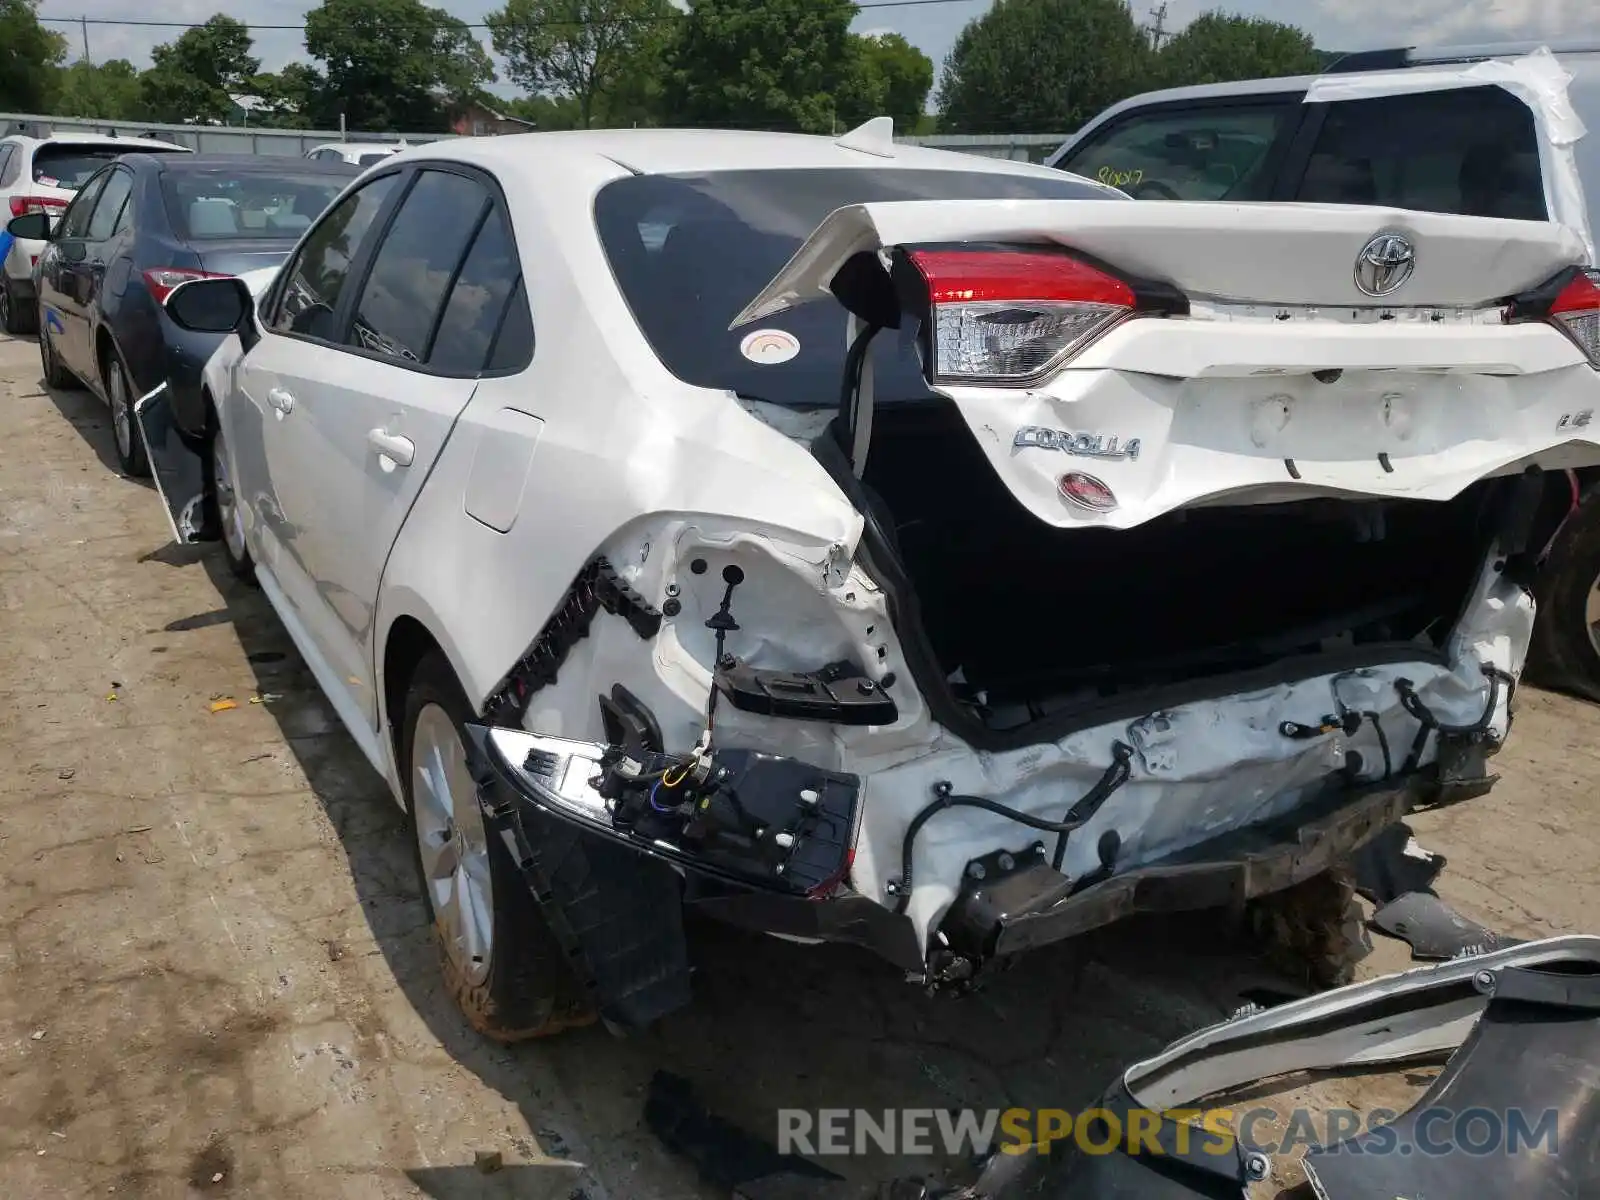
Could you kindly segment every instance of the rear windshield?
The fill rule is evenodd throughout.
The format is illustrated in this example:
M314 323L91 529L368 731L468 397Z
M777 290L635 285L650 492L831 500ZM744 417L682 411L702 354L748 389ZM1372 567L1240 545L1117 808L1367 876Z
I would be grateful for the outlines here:
M845 356L845 313L834 303L809 304L730 333L728 323L775 276L828 213L850 204L907 200L1104 198L1108 193L1078 180L973 171L858 168L730 171L695 175L635 176L607 184L596 197L595 217L599 235L622 293L655 353L683 381L797 409L827 407L837 404ZM914 344L888 330L874 341L875 402L883 403L928 396ZM777 330L780 336L746 344L753 334Z
M33 158L33 181L42 186L77 190L97 171L107 163L128 152L128 148L114 143L102 145L74 143L70 144L45 144L36 148Z
M162 187L169 216L176 233L186 240L253 238L295 240L342 190L346 180L319 172L212 170L187 170L169 167L162 174Z

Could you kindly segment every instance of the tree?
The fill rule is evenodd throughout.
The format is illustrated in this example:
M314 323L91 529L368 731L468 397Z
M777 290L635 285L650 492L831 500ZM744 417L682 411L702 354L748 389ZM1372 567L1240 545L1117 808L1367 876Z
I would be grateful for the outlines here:
M997 0L988 13L966 25L946 61L939 91L940 128L948 133L1070 132L1111 103L1137 91L1147 76L1150 48L1124 0Z
M873 117L883 115L892 116L897 131L906 134L915 133L925 115L925 104L933 83L934 68L931 60L899 34L886 33L867 36L851 35L850 44L857 82L840 97L839 113L843 122L853 126Z
M51 111L56 115L124 120L147 119L148 113L143 102L139 71L126 59L111 59L99 65L80 59L58 73L56 84L56 97Z
M287 64L280 72L257 75L243 86L246 93L259 97L262 103L251 115L251 123L265 127L295 128L305 126L326 88L326 82L321 73L307 63L296 62Z
M602 108L631 82L656 67L678 11L666 0L506 0L505 7L486 16L495 50L507 60L509 77L535 95L555 98L570 97L577 102L580 128L592 125L598 104Z
M853 0L688 0L688 12L677 25L677 35L667 53L662 102L667 118L680 124L831 132L838 126L836 96L858 83L850 48L849 24L857 11Z
M202 24L188 29L172 43L157 45L152 51L153 66L142 75L140 84L144 108L153 119L174 122L224 121L234 110L231 94L240 92L260 68L259 60L250 54L253 42L246 24L219 12Z
M326 0L306 17L307 52L325 64L325 84L313 99L311 117L317 125L335 125L342 113L351 128L424 132L444 130L449 104L475 95L480 86L496 78L487 53L462 21L416 0Z
M1162 47L1156 57L1156 77L1163 86L1180 86L1315 73L1324 66L1310 36L1295 27L1266 19L1231 15L1214 11L1200 15Z
M36 16L37 0L0 0L0 110L38 112L46 110L52 97L58 64L65 58L65 40L61 35L45 29Z

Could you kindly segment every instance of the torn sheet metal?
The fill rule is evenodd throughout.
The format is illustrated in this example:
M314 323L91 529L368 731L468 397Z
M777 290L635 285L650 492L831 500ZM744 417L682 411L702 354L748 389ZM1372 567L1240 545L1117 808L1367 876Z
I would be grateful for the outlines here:
M173 537L180 545L199 541L203 522L204 463L202 459L182 439L174 417L168 385L164 382L135 402L134 410L151 466L151 473L162 502Z
M1302 99L1304 103L1330 103L1433 91L1497 85L1514 94L1532 109L1540 136L1541 169L1548 211L1555 222L1577 232L1587 248L1590 263L1596 263L1596 252L1582 180L1577 165L1574 147L1586 134L1586 126L1569 99L1568 88L1573 78L1547 46L1511 60L1495 59L1464 66L1419 67L1390 71L1325 76L1313 82Z

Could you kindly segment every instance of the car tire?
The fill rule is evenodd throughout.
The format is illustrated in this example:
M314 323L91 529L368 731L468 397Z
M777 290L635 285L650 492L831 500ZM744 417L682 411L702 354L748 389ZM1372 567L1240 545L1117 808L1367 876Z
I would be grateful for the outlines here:
M215 531L231 573L243 582L254 585L256 581L255 566L245 538L243 519L234 495L232 469L227 457L227 444L215 409L208 406L209 435L201 452L203 464L203 522L207 532Z
M49 331L48 325L42 318L42 309L38 341L40 352L43 380L47 387L59 390L74 390L82 387L81 382L61 364L55 349L52 336Z
M500 838L487 831L466 759L464 726L476 716L442 654L426 654L411 676L401 716L399 771L414 859L426 913L438 949L445 986L473 1028L496 1041L509 1042L553 1035L597 1019L585 992L519 868Z
M1530 659L1541 682L1600 702L1600 485L1591 485L1577 510L1560 529L1535 588L1537 613Z
M114 446L119 467L125 475L136 479L150 476L150 468L141 430L133 409L136 398L125 367L115 348L110 348L103 354L102 375L108 402L112 411Z
M0 327L5 333L19 335L34 332L31 317L35 314L33 310L16 296L13 284L9 277L0 275Z

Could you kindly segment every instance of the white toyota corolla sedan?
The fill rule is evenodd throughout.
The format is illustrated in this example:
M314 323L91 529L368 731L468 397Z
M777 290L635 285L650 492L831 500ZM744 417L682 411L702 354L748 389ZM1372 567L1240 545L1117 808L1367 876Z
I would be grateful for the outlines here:
M1142 912L1221 906L1312 884L1411 809L1486 792L1535 615L1527 586L1549 533L1536 516L1540 472L1600 462L1591 416L1600 399L1600 295L1579 235L1561 225L1356 207L1147 204L1048 168L894 145L879 121L844 137L640 130L464 139L407 150L368 172L324 213L259 299L234 279L186 282L166 302L180 325L231 332L205 375L215 417L205 481L234 571L258 580L352 735L413 820L418 864L451 988L477 1027L502 1039L550 1032L600 1016L627 1027L686 1002L685 907L792 939L856 942L928 984L959 982L1014 954Z

